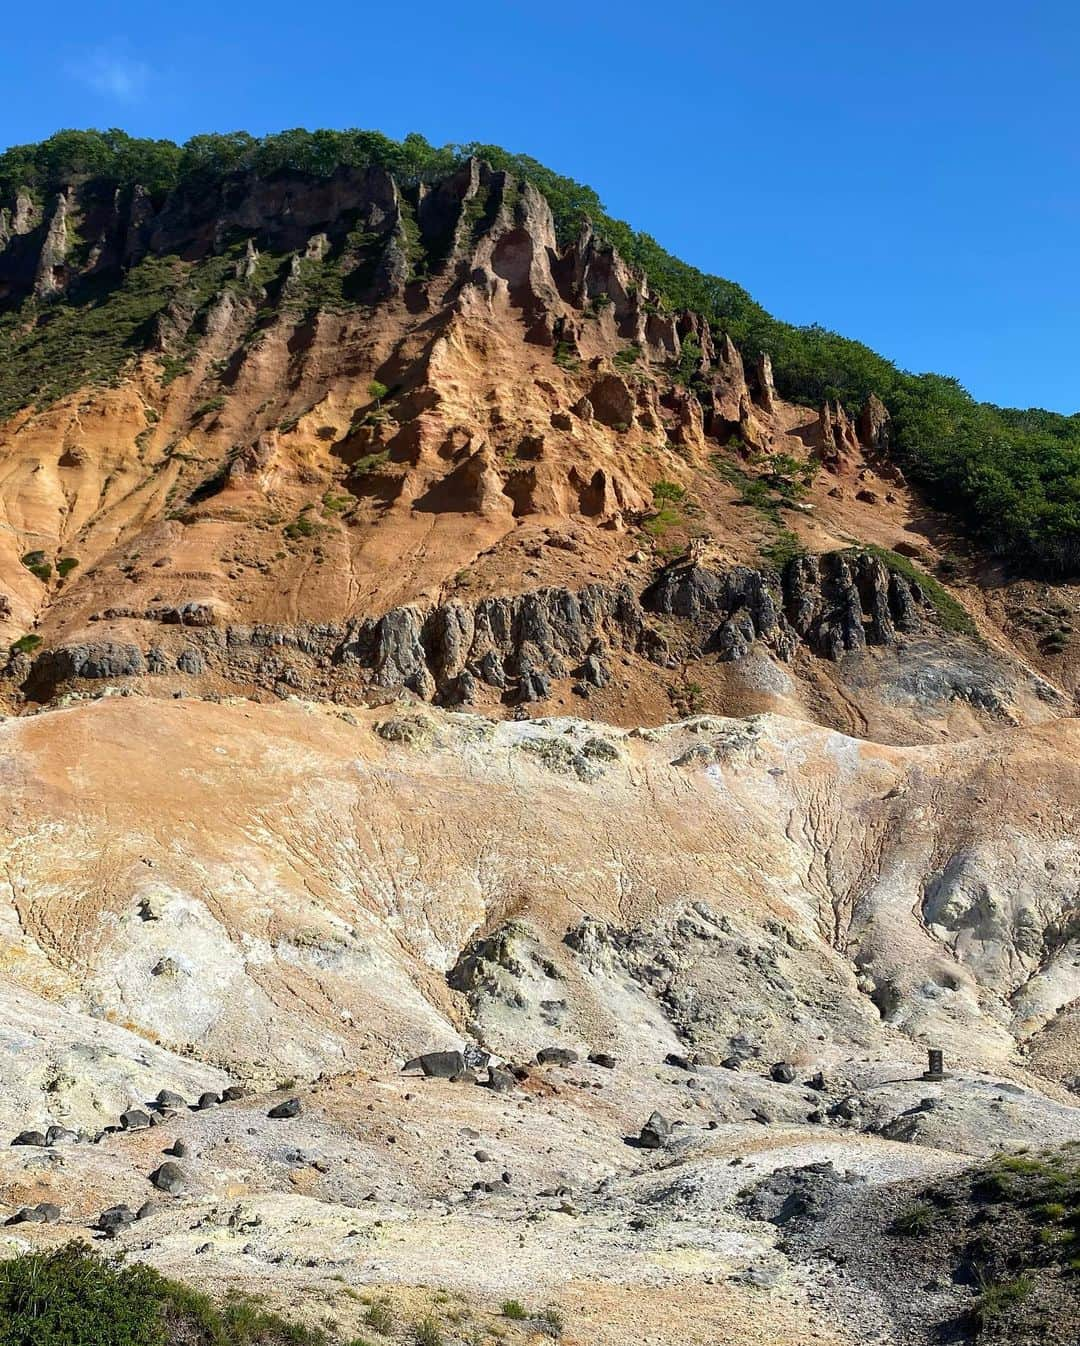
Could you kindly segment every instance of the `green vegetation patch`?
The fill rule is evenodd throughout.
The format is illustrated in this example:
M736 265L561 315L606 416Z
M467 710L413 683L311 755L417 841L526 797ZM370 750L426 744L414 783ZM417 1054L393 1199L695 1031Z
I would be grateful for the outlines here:
M52 1252L31 1252L0 1262L0 1342L7 1346L165 1346L181 1341L187 1346L328 1346L325 1333L287 1321L245 1296L232 1296L219 1306L203 1294L160 1275L155 1269L136 1263L127 1265L118 1257L104 1258L75 1242Z
M37 650L43 643L43 637L32 633L23 635L13 642L9 648L9 652L12 656L22 653L30 654Z

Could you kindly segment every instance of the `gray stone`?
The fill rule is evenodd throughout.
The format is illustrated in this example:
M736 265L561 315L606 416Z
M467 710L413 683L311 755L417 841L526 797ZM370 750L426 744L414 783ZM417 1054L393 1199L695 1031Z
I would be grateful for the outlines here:
M539 1049L536 1059L540 1065L548 1065L569 1066L577 1063L579 1059L578 1053L573 1050L555 1046Z
M671 1135L671 1124L660 1112L654 1111L647 1121L642 1127L638 1139L640 1145L645 1148L654 1149L664 1147Z
M186 1173L179 1165L171 1161L165 1161L151 1176L151 1181L157 1189L173 1196L182 1196L189 1190L189 1183Z
M47 1143L45 1134L41 1131L29 1130L19 1132L11 1142L11 1146L22 1146L45 1147Z
M274 1106L268 1111L267 1116L273 1119L290 1119L299 1116L302 1110L300 1100L294 1097Z
M404 1071L420 1070L425 1076L450 1079L463 1073L466 1067L463 1053L459 1051L441 1051L427 1053L406 1062L402 1069Z
M151 1125L151 1119L149 1114L139 1109L130 1109L121 1114L120 1121L122 1128L126 1131L147 1128Z
M107 1209L98 1216L95 1226L101 1231L112 1234L135 1221L136 1216L126 1204L120 1204Z

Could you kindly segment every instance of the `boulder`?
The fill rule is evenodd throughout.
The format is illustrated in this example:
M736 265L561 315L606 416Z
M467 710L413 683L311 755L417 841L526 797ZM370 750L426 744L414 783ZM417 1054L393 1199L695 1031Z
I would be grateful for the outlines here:
M797 1072L795 1067L787 1062L778 1062L771 1066L769 1071L770 1077L773 1081L786 1084L794 1082L797 1077Z
M47 1143L45 1134L40 1131L30 1130L26 1130L18 1133L11 1143L12 1146L29 1146L44 1147Z
M676 1053L668 1053L664 1059L664 1064L685 1071L689 1072L694 1070L694 1066L686 1056Z
M158 1092L155 1100L159 1108L163 1109L168 1108L172 1108L181 1109L187 1106L186 1101L182 1096L175 1092L167 1089L163 1089Z
M486 1083L487 1087L498 1093L504 1093L513 1090L517 1082L514 1075L509 1071L496 1068L489 1068L488 1077Z
M554 1046L540 1049L537 1053L537 1062L542 1065L570 1066L577 1063L579 1059L578 1053L570 1049Z
M78 1139L78 1135L69 1129L58 1125L51 1125L46 1132L46 1144L50 1146L67 1143L75 1143Z
M221 1093L221 1101L228 1102L238 1101L246 1097L250 1096L251 1091L246 1086L238 1085L230 1085Z
M183 1169L173 1161L165 1161L151 1176L151 1181L157 1189L173 1196L182 1196L189 1190L189 1184L187 1176Z
M96 1228L105 1233L113 1235L120 1229L134 1222L137 1217L125 1203L105 1209L98 1217L96 1222Z
M424 1076L450 1079L465 1072L466 1065L463 1053L455 1050L426 1053L405 1063L403 1071L421 1070Z
M204 1110L218 1106L221 1102L221 1096L215 1092L208 1091L201 1094L196 1105L197 1109Z
M588 1059L590 1063L606 1069L614 1069L616 1065L616 1058L608 1053L599 1052L589 1054Z
M148 1128L151 1124L151 1119L148 1113L139 1109L130 1109L121 1114L120 1121L122 1128L126 1131Z
M639 1145L645 1148L656 1149L663 1147L671 1137L671 1124L659 1111L655 1111L642 1127L639 1134L638 1141Z
M273 1119L290 1119L299 1116L302 1110L300 1100L294 1097L274 1106L268 1111L267 1116Z

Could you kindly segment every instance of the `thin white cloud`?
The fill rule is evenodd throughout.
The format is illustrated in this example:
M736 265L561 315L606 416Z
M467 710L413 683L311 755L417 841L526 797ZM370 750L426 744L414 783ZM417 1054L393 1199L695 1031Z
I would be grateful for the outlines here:
M99 95L121 102L135 102L142 98L148 89L153 75L151 68L143 61L121 50L97 47L77 61L70 63L71 74Z

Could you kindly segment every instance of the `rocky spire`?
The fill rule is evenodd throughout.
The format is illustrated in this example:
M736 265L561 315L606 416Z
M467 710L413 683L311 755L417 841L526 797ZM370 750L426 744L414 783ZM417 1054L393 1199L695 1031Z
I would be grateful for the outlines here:
M871 455L879 457L887 456L891 447L892 439L891 417L883 402L874 393L870 393L861 409L857 424L859 439Z
M754 400L762 410L771 415L775 412L776 396L771 359L770 355L766 352L759 352L754 364Z
M64 288L66 276L65 260L68 247L67 219L69 208L69 197L65 192L57 195L54 211L49 224L36 269L33 294L37 298L46 298L61 292Z

